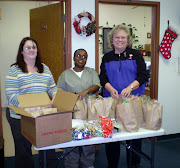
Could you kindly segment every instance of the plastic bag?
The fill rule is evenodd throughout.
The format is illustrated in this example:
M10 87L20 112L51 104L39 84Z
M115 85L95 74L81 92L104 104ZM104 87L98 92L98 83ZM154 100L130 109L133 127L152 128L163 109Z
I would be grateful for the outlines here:
M107 117L99 116L100 122L101 120L101 125L104 132L104 138L108 138L106 137L112 138L113 130L113 126L112 121L110 117Z

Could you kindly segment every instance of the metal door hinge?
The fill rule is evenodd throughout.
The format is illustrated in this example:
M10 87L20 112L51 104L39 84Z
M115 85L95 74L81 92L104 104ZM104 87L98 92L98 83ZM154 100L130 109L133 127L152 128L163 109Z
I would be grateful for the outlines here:
M66 20L66 18L65 14L62 14L62 22L64 23Z

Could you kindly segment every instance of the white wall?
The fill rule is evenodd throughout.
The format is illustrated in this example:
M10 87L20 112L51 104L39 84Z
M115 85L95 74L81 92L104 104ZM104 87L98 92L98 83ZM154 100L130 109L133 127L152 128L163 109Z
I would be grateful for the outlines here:
M1 83L2 105L4 106L6 101L4 83L5 76L8 71L9 67L15 60L18 46L21 39L25 36L29 35L29 19L28 12L30 8L38 7L36 2L6 2L0 1L0 8L2 8L2 20L0 20L0 61ZM180 133L180 124L179 120L180 116L180 106L179 99L180 91L179 87L180 79L180 75L177 71L177 58L179 57L180 49L179 50L180 42L180 36L174 42L171 50L172 58L166 61L163 56L159 53L159 78L158 101L164 105L163 116L163 123L162 127L166 130L166 134ZM165 31L167 27L167 20L170 20L170 25L178 31L178 29L176 29L180 27L180 15L179 11L180 1L176 0L168 1L170 0L160 0L160 9L160 43L163 37ZM78 48L85 48L89 55L87 66L94 68L95 66L95 35L88 37L82 37L76 34L72 26L72 54ZM72 8L71 6L72 14L72 23L75 16L81 12L86 11L90 12L91 14L95 15L95 0L72 0Z
M163 127L168 135L169 132L170 133L179 133L180 131L180 124L179 120L180 116L180 97L179 99L180 91L179 87L180 81L180 74L178 74L178 59L180 56L180 36L178 36L178 38L173 42L171 50L171 58L167 60L160 53L159 60L159 84L158 89L159 101L163 104L164 108L163 115ZM167 28L167 22L169 19L170 23L170 27L174 28L179 35L180 35L180 11L179 13L180 7L180 1L178 0L174 0L170 1L166 0L161 0L160 11L160 43L164 35L164 33Z
M88 55L88 59L86 65L87 66L93 68L95 68L95 36L94 32L91 36L86 37L78 35L75 31L73 25L74 18L80 13L83 12L88 12L92 14L95 18L95 1L93 0L72 0L71 12L72 24L72 57L73 55L75 50L79 48L83 48L87 51ZM89 20L88 18L84 17L81 20L82 25L86 25ZM72 64L74 67L74 62L72 58Z

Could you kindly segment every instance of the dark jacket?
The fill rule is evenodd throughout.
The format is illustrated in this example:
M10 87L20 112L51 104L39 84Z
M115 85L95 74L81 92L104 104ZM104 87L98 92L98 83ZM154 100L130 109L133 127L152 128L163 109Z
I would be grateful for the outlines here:
M100 68L101 69L100 76L101 85L104 87L106 83L110 83L118 92L120 94L123 89L127 87L135 80L136 80L140 83L140 87L131 93L136 95L136 94L140 95L143 93L144 95L145 88L145 84L148 80L149 76L148 72L146 69L146 65L142 56L140 52L137 50L129 48L127 48L124 52L119 55L120 54L115 54L115 51L113 50L107 53L103 56L102 62ZM110 93L106 90L104 88L103 93L104 97L106 97L110 96Z

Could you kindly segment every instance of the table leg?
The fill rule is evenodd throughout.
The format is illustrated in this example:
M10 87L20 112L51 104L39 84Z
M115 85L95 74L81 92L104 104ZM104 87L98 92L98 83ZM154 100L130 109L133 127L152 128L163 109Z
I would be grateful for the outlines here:
M47 168L47 155L46 150L43 151L44 163L44 168Z
M154 160L155 144L155 137L152 137L151 144L151 157L150 157L146 154L144 152L140 151L137 150L132 148L132 142L131 140L129 145L123 142L120 143L125 146L129 151L130 155L129 156L128 168L131 168L132 152L133 152L135 153L146 161L151 165L151 168L154 168Z
M44 166L44 168L47 168L47 155L46 150L43 150ZM61 160L62 159L66 156L73 150L77 147L73 147L71 150L66 153L62 154L61 156L57 158L57 160ZM56 168L58 166L58 162L57 161L57 165Z
M154 168L154 157L155 143L155 137L152 137L151 148L151 168Z
M129 149L129 163L128 167L131 168L132 156L132 150L130 149L132 146L132 139L130 142L130 145L128 149Z
M132 146L132 141L130 141L130 144L127 144L123 142L121 142L121 145L124 145L129 151L129 155L128 168L131 168L132 154L132 149L133 151Z
M70 152L74 150L76 147L73 147L72 149L67 152L62 154L61 156L57 158L58 160L58 161L62 159L67 156ZM57 161L57 166L55 167L58 167L58 163Z

